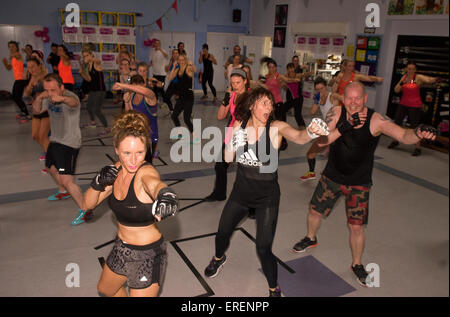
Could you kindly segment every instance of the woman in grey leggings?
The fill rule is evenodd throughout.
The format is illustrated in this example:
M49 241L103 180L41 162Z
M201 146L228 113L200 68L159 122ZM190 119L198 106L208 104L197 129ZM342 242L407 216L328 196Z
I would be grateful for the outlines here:
M82 68L81 73L82 77L89 83L90 87L88 99L87 104L87 108L91 122L90 125L92 127L96 127L95 116L99 119L104 127L104 131L98 134L101 136L106 134L110 132L107 121L101 110L102 110L102 106L105 95L105 87L102 69L101 65L101 61L95 57L93 53L90 49L82 50L83 61L88 67Z

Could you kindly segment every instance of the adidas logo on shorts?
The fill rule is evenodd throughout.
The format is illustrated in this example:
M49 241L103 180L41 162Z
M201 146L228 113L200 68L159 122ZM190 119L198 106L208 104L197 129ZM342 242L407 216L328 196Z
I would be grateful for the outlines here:
M144 275L140 280L141 282L145 282L148 281L146 277Z

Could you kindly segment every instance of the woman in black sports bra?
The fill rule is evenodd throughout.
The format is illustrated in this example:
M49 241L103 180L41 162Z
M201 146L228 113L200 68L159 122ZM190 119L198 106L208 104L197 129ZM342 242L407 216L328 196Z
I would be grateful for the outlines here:
M99 174L94 177L89 188L84 195L83 208L88 209L93 209L101 203L104 199L108 198L108 202L118 221L118 232L114 247L108 257L97 287L99 293L108 296L128 296L123 284L127 282L129 290L129 296L157 296L159 291L167 260L166 249L166 244L155 222L175 214L178 208L178 200L176 194L161 181L158 173L153 166L144 160L149 139L148 119L142 114L134 111L128 111L119 115L115 120L112 131L114 147L119 160L116 164L103 167Z
M307 129L299 130L282 121L272 120L274 107L274 99L270 91L261 87L242 93L238 98L235 112L236 120L233 127L233 140L226 145L224 155L226 162L232 162L235 158L238 164L235 183L231 194L223 210L219 224L218 232L215 239L215 254L205 271L206 277L215 277L226 260L225 252L229 245L231 236L236 226L248 213L249 209L255 209L256 223L256 250L269 286L269 296L279 297L281 292L277 282L277 269L276 258L272 252L272 244L275 235L280 197L280 191L277 174L278 164L278 151L283 137L297 144L304 144L319 136L327 134L327 125L320 119L312 122Z

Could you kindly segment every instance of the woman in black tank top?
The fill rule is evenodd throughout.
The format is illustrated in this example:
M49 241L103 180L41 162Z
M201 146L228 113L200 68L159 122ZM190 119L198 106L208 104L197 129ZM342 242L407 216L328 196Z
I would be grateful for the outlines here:
M112 132L115 151L119 158L118 162L113 165L105 166L93 180L83 199L83 210L93 209L107 198L110 206L118 221L118 232L114 247L107 259L98 286L99 293L109 296L129 296L122 285L127 282L130 296L157 296L160 287L167 261L166 244L157 226L156 222L176 212L178 205L176 194L161 181L158 173L153 166L144 161L149 135L147 118L143 114L133 111L129 111L122 114L115 120Z
M218 232L215 241L215 255L205 270L205 276L214 277L226 260L225 252L229 245L231 235L239 222L247 215L250 208L255 208L257 230L256 237L256 247L258 256L261 262L263 271L268 283L270 296L280 296L281 292L277 282L277 269L276 258L272 252L272 245L276 229L280 196L280 191L277 174L278 164L278 151L283 137L295 143L302 144L309 142L312 138L308 134L316 133L321 135L326 134L324 129L313 123L305 130L297 130L285 122L279 121L272 121L274 100L271 92L263 88L256 88L248 92L243 93L238 99L235 112L236 120L233 129L233 140L225 147L225 160L230 163L236 157L238 164L236 179L232 192L223 210L219 224Z
M199 64L203 64L202 83L202 87L204 94L201 100L205 100L207 97L207 89L206 84L208 84L214 97L213 101L216 102L217 100L217 96L215 87L213 85L213 79L214 75L213 64L217 65L217 62L214 56L208 52L208 44L203 44L199 59Z
M184 112L183 118L191 134L193 133L193 125L191 121L191 117L194 100L194 96L192 88L193 78L196 68L191 61L189 61L186 55L180 54L178 61L175 61L171 72L169 75L169 81L172 81L177 75L178 79L176 90L179 94L179 98L176 103L174 110L172 114L172 119L176 127L182 126L178 118L178 117L181 112ZM179 64L180 66L179 68L175 67ZM181 136L179 132L179 139Z

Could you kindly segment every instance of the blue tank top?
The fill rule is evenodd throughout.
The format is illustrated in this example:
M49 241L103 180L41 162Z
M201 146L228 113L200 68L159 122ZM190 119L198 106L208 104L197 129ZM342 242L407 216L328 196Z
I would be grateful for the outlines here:
M145 100L145 99L144 95L140 103L136 105L134 102L134 99L137 93L133 93L131 99L131 103L134 110L142 113L147 116L149 120L153 120L156 119L157 115L157 105L153 106L148 105Z

